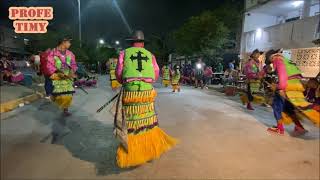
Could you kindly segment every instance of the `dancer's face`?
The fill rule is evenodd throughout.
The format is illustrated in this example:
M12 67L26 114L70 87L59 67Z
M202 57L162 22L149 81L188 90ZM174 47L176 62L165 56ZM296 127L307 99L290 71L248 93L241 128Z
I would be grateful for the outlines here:
M254 60L258 60L260 56L260 53L256 53L252 55L252 56Z
M272 63L268 65L267 66L267 73L273 73L274 71L273 64Z
M69 41L65 41L64 40L63 45L65 49L69 49L71 45L71 42Z

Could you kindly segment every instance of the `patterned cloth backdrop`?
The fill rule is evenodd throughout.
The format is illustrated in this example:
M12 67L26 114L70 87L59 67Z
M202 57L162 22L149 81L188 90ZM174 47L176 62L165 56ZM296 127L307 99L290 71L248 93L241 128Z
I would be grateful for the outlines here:
M296 64L303 73L303 76L306 77L315 77L320 71L320 48L318 47L314 47L316 48L307 48L295 49L291 49L291 58L294 63L296 63Z

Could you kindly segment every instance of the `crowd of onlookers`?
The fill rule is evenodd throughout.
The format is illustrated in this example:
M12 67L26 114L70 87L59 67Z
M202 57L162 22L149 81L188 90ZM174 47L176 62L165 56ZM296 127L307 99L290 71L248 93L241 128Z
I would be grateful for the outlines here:
M21 60L22 64L18 61L17 57L10 56L7 52L6 54L1 54L0 63L0 83L1 85L6 82L11 83L17 83L21 82L24 78L24 77L23 73L18 69L23 66L26 65L26 61L22 61Z
M11 54L7 52L1 52L0 55L0 83L1 85L6 84L14 85L19 83L20 84L26 83L26 80L28 80L28 85L30 85L31 81L29 76L31 76L39 71L38 67L37 67L35 62L38 60L36 56L32 55L33 56L26 56Z
M213 77L213 71L212 67L208 66L201 62L198 63L200 64L196 64L196 67L194 67L190 64L184 65L182 65L181 70L182 73L181 82L183 84L194 86L197 88L199 87L204 88L206 88L209 83L211 82L211 78Z
M312 78L308 80L305 86L305 90L304 94L307 100L312 103L320 105L320 72L316 78Z
M203 88L207 88L208 85L212 83L217 84L221 84L224 86L228 85L237 86L241 88L241 83L244 85L246 81L246 77L242 71L237 67L235 65L235 61L231 61L224 70L224 66L220 63L216 66L213 67L207 66L204 64L200 58L194 65L188 64L182 65L180 71L181 69L181 80L180 80L182 84L187 85L194 86L195 88L199 87ZM313 103L320 104L320 72L317 78L312 78L308 80L305 84L305 96L308 101ZM266 82L270 78L272 79L273 77L266 76ZM265 91L264 86L261 86L261 91ZM218 81L212 82L213 79L219 79ZM215 75L219 78L214 78Z
M0 65L1 83L1 85L3 81L7 81L10 82L11 80L12 75L14 70L15 70L15 66L13 62L9 59L10 58L6 56L2 56L0 60Z
M231 84L235 83L238 78L239 80L240 71L235 69L235 61L230 62L228 66L225 71L223 66L222 63L218 63L216 66L210 67L212 66L207 66L200 58L194 65L188 64L183 64L181 67L181 83L187 85L204 88L207 88L208 85L213 83L217 84L223 84L221 85ZM218 80L214 82L213 81L213 79L215 75Z

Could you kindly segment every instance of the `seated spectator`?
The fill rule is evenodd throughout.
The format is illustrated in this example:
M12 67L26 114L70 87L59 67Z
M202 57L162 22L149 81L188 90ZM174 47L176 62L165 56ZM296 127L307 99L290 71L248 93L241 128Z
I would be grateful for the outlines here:
M216 68L216 72L219 73L223 73L223 66L221 62L219 62Z
M317 95L317 91L319 91L320 87L319 83L316 78L313 78L311 79L307 82L306 89L304 93L307 100L312 103L320 104L320 98L318 94Z
M8 57L2 57L0 61L1 77L1 81L4 81L11 82L12 72L14 68L14 64L11 63L7 58Z
M230 85L234 85L237 79L238 74L237 71L231 69L227 69L224 73L223 80L222 78L223 84L223 86Z

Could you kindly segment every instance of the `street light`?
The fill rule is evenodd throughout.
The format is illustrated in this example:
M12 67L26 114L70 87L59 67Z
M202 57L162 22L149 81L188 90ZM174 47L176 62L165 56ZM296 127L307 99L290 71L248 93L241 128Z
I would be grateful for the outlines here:
M80 47L81 49L82 44L81 46L82 42L81 44L82 40L82 36L81 25L81 11L80 6L81 8L80 0L77 0L78 4L78 11L79 25L79 35Z
M304 1L300 0L298 1L293 1L292 4L294 7L298 7L304 3Z
M197 69L201 69L202 68L202 64L198 63L196 65Z
M257 39L261 39L262 35L262 29L261 28L257 28L256 33L256 37Z
M103 39L100 39L99 42L100 44L104 44L105 43Z
M117 40L116 42L115 40L115 44L118 45L121 43Z

